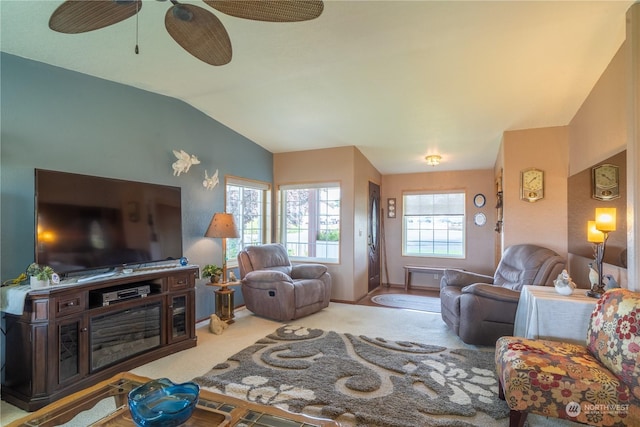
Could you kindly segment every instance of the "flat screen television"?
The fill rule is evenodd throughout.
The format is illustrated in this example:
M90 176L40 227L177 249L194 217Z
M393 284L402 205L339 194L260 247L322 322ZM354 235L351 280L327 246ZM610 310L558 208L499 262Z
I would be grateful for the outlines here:
M37 263L51 266L57 273L66 276L78 272L112 270L117 267L129 267L169 260L179 259L182 255L181 189L177 187L47 170L35 169L35 204L36 212L35 259Z

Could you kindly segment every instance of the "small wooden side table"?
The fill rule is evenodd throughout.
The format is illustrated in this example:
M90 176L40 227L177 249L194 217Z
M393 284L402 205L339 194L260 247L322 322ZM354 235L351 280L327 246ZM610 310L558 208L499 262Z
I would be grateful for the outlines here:
M237 282L213 283L208 283L207 285L218 287L214 290L215 298L215 305L216 309L215 314L223 321L229 324L234 323L234 296L235 290L229 286L241 284L238 280Z
M412 281L412 273L428 273L437 275L441 277L446 269L451 269L454 267L434 267L426 266L404 265L405 273L405 291L410 290ZM458 268L454 268L458 270L464 271L464 269ZM439 286L437 288L439 291Z

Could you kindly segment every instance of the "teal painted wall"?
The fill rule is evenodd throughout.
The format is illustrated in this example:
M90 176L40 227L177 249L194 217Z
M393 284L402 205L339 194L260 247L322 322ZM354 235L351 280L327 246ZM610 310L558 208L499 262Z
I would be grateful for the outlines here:
M182 187L183 237L184 254L193 264L221 263L221 241L202 237L213 213L224 210L224 175L231 175L273 183L273 157L271 153L182 101L78 73L2 53L0 59L1 75L0 206L0 278L6 280L19 275L34 258L34 168L40 168L177 186ZM188 174L175 177L170 166L175 160L172 149L181 149L200 158L201 164L192 167ZM213 311L212 289L199 280L196 298L198 318L208 317ZM219 169L220 184L211 192L202 186L205 168L210 174ZM239 294L236 303L243 301Z

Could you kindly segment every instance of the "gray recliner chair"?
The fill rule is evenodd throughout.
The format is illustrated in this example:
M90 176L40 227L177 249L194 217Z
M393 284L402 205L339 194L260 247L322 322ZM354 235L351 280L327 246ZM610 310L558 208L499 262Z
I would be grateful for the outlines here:
M292 265L285 248L282 244L276 243L256 246L248 246L238 253L239 270L241 277L241 289L247 309L260 316L281 321L293 320L319 311L329 305L331 292L331 278L325 265L319 264L300 264Z
M534 245L525 244L512 246L506 249L493 277L454 269L444 271L440 286L441 314L444 321L465 343L480 345L494 345L499 337L513 334L515 316L521 290L524 285L553 285L553 282L565 267L565 260L552 250Z

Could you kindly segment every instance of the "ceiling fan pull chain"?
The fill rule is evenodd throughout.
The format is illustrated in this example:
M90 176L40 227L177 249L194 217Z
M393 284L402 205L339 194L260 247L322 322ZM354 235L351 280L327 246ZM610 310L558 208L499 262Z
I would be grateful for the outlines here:
M135 51L135 54L139 54L138 37L139 39L139 4L137 0L136 2L136 43L134 51Z

